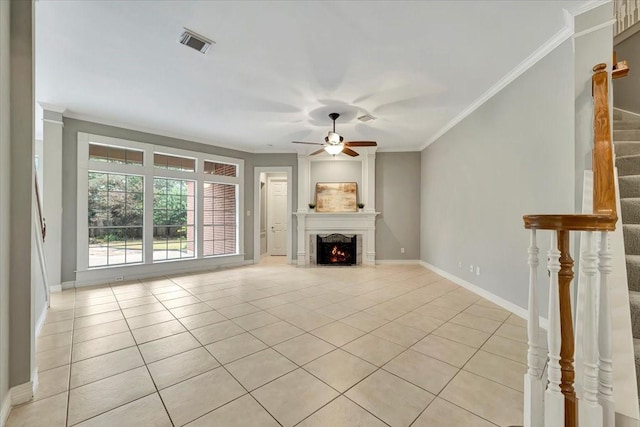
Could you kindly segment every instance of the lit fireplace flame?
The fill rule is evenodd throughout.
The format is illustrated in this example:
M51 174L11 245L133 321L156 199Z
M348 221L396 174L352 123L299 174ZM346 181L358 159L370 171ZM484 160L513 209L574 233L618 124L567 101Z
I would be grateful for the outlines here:
M340 251L337 245L334 245L334 246L331 252L332 257L331 257L330 261L334 263L337 262L344 262L346 259L346 253L342 251Z

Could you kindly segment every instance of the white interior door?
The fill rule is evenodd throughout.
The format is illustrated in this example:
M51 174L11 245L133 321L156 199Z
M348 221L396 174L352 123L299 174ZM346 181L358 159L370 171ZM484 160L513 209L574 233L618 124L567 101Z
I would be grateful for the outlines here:
M268 199L267 203L268 219L268 251L270 255L286 255L287 217L287 180L271 179L268 182Z

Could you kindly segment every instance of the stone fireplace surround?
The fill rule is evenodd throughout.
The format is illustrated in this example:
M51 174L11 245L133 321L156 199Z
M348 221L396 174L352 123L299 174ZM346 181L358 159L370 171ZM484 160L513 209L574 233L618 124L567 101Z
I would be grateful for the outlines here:
M315 264L315 249L312 249L311 237L320 234L355 234L359 236L359 265L375 265L376 256L375 241L375 226L376 216L380 213L375 211L375 154L377 147L358 147L353 149L361 155L351 158L341 154L332 159L328 154L323 153L316 156L298 155L298 205L296 213L297 219L297 266L304 266ZM315 199L310 189L316 184L311 182L311 169L313 161L329 161L337 162L348 161L359 161L361 165L361 172L359 193L361 202L365 204L363 212L321 213L309 210L308 204Z

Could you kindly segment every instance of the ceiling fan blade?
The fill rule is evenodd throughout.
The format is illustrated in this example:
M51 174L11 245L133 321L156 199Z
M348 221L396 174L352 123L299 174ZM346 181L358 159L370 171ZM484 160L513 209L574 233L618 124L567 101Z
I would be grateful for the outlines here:
M352 157L355 157L359 155L358 153L352 150L345 146L342 152Z
M374 141L350 141L345 143L346 146L357 147L373 146L377 146L377 143Z
M292 141L290 142L299 144L316 145L324 145L326 144L320 143L305 142L297 141Z
M319 150L318 150L310 154L310 156L312 155L316 155L321 153L325 151L324 148Z

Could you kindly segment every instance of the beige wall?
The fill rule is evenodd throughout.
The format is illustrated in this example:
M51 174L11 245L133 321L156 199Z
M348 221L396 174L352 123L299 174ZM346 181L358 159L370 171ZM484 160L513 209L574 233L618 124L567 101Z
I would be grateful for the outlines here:
M614 100L614 107L640 114L640 32L639 32L613 47L616 52L618 60L627 60L630 68L630 72L628 76L624 78L616 80L613 84Z
M10 88L10 63L9 44L10 2L0 1L0 235L8 236L10 232L10 220L9 216L10 196L10 104L8 95ZM8 395L9 385L9 289L10 279L9 273L10 257L9 251L10 245L9 239L4 238L0 240L0 408L4 403ZM0 419L0 424L4 421Z
M534 213L565 213L574 211L574 82L572 41L568 40L510 84L422 152L421 235L421 259L516 305L526 308L528 283L527 253L528 233L523 226L522 215ZM539 292L542 312L546 310L547 285L540 274ZM480 267L480 275L469 272L469 264ZM542 252L547 247L549 236L540 238Z
M30 382L32 369L35 365L34 354L34 330L35 322L32 304L31 281L31 235L33 224L32 194L34 182L34 94L33 73L34 69L33 50L33 3L29 1L12 1L10 7L11 61L10 59L11 85L10 101L11 105L10 127L11 137L11 204L10 213L11 223L10 308L10 323L11 327L9 347L10 359L10 387Z
M420 260L420 195L421 157L419 152L378 152L376 156L376 210L380 212L376 222L376 258L380 260ZM401 248L405 248L405 254L401 253Z

